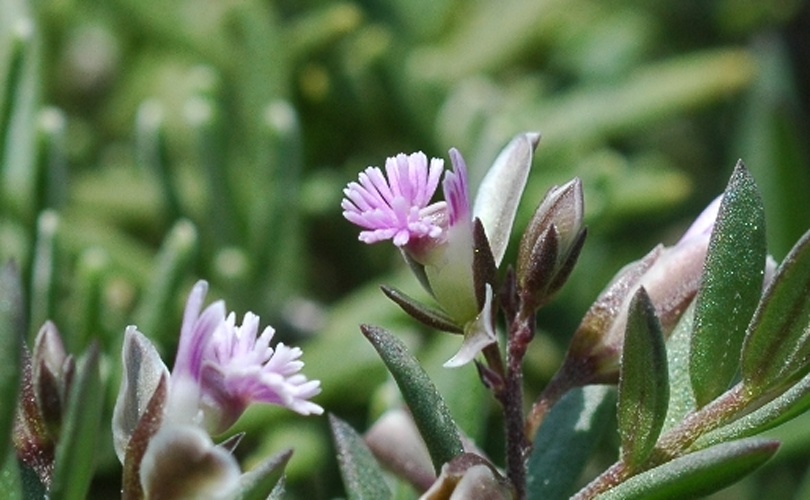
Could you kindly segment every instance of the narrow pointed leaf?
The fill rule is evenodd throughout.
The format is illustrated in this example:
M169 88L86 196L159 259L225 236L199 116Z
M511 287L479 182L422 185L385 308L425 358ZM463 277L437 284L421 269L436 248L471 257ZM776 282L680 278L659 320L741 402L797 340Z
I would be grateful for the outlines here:
M284 473L286 466L294 451L290 449L272 456L248 472L242 475L240 482L242 486L242 490L239 496L240 500L263 500L268 498L274 490Z
M692 448L701 448L741 438L755 435L782 424L802 414L810 408L810 374L804 376L801 380L773 400L727 425L711 432L703 436L696 441Z
M86 498L95 467L96 447L101 426L101 418L104 389L99 370L99 355L97 347L93 344L80 362L67 403L67 411L59 443L57 443L54 474L49 497L55 500L80 500Z
M437 474L443 464L448 462L463 452L459 431L444 401L431 380L415 358L401 341L382 328L362 324L361 330L377 351L393 376L403 396L411 411L415 422L427 446Z
M7 264L0 271L0 392L3 396L4 404L0 405L0 466L7 455L10 448L12 429L15 417L16 406L13 402L17 400L22 362L23 339L25 334L24 311L20 279L16 267L12 264Z
M443 312L420 302L401 291L393 287L382 285L380 288L386 296L398 305L404 311L417 320L429 327L442 331L461 334L463 331L452 319Z
M776 441L761 439L750 439L724 444L683 456L633 477L599 496L600 500L661 500L677 498L694 498L703 496L719 490L739 480L766 462L776 451L779 445Z
M615 399L613 390L608 386L587 386L572 390L551 409L540 428L534 442L533 449L528 461L527 482L527 498L552 500L569 498L578 479L608 422L613 421L610 417Z
M695 322L690 355L690 375L697 405L701 408L725 391L739 368L739 354L747 326L761 296L766 251L764 211L756 183L740 161L732 174L722 201L712 234L704 267L704 276L697 299Z
M622 358L618 391L618 422L621 441L621 458L632 469L644 462L652 450L663 426L667 411L669 399L669 388L666 350L660 324L656 316L654 307L645 289L641 287L635 294L630 304Z
M505 253L519 202L527 180L533 157L533 153L540 139L539 133L525 133L515 137L500 153L479 186L473 209L473 215L480 219L487 233L496 265L499 265Z
M348 424L330 413L329 418L330 425L337 450L338 462L348 498L352 500L381 500L390 499L392 495L384 479L382 470L361 436Z
M810 359L810 278L810 230L796 244L779 268L754 315L743 347L741 367L743 381L750 391L762 392L806 370Z

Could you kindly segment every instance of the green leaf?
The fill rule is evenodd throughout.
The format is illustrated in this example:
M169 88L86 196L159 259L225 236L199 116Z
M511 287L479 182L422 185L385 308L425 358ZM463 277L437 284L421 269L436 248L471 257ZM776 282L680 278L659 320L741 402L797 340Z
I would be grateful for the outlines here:
M350 425L330 413L329 418L330 425L337 450L339 466L348 498L354 500L374 500L391 498L391 493L385 482L382 471L363 439Z
M286 465L294 451L290 449L270 457L250 471L242 475L240 482L242 486L242 490L239 498L242 500L263 500L268 498L274 490L284 473Z
M691 335L693 329L695 309L695 302L693 301L671 333L667 341L667 348L668 368L670 387L670 396L667 414L662 432L665 432L678 424L692 411L696 409L695 399L691 387L689 372L689 354Z
M810 232L806 232L796 244L780 266L755 313L743 346L741 368L743 381L750 392L761 393L806 370L810 356L810 339L807 334L810 327Z
M99 370L99 352L96 346L92 345L80 361L69 394L64 425L56 448L54 473L50 491L50 498L56 500L82 500L87 496L95 467L96 448L100 430L104 389Z
M726 390L739 369L739 354L746 328L761 296L766 249L764 209L756 184L742 163L738 162L726 189L712 234L704 267L704 277L697 298L696 312L690 356L690 375L697 406L703 407Z
M645 461L652 450L665 421L669 399L669 387L666 349L660 324L655 313L655 309L644 287L640 287L633 297L630 303L622 357L618 393L618 424L621 441L621 458L632 470Z
M405 312L418 321L432 328L445 332L462 334L463 330L449 316L442 311L422 303L396 288L383 285L380 288L386 296L394 302Z
M801 380L776 398L729 424L702 436L693 444L692 448L697 449L736 439L755 435L777 426L802 414L810 407L810 374L804 376Z
M437 474L443 464L448 462L463 452L458 429L444 401L431 380L415 358L401 341L382 328L362 324L361 330L377 351L393 376L404 398L410 409L415 422L427 446Z
M15 415L17 395L20 383L20 375L22 363L21 357L25 332L23 299L19 275L15 265L7 263L0 271L0 392L3 396L4 404L0 405L0 466L11 448L10 444Z
M533 444L533 450L528 460L527 483L527 498L550 500L568 498L585 465L610 419L614 401L612 388L608 386L588 386L572 390L561 399L549 412L539 430Z
M719 490L735 482L763 464L775 453L779 445L776 441L761 439L749 439L721 445L683 456L631 478L599 496L600 500L646 500L700 497Z

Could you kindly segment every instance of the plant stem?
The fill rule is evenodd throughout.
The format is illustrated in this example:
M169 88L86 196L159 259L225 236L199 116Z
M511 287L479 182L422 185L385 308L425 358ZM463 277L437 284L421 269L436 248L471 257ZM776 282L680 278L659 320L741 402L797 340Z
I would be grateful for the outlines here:
M525 496L526 470L526 455L529 448L529 443L524 432L522 373L522 361L529 343L534 335L534 325L533 316L519 314L511 324L507 349L507 361L505 387L500 399L503 407L506 431L506 448L507 474L515 489L515 498L522 500Z

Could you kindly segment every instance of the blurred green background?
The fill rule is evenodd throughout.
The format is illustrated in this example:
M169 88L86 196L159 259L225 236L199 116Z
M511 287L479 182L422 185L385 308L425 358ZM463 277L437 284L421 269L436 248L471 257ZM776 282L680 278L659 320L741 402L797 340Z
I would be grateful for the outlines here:
M0 261L16 260L25 278L31 336L48 317L57 323L71 352L81 352L93 338L102 346L108 402L104 419L108 422L120 375L120 344L125 325L133 323L154 340L171 365L185 295L198 277L211 281L210 300L223 297L238 316L251 309L278 330L277 339L303 345L306 375L322 380L323 392L316 401L362 430L398 399L381 364L356 327L361 322L381 325L408 339L443 392L465 431L498 458L497 409L478 384L473 367L450 371L440 368L460 339L421 330L377 290L381 282L420 294L391 245L364 246L339 209L343 186L368 165L382 165L387 156L419 150L441 158L454 146L466 156L474 185L500 149L516 133L533 130L543 135L520 211L515 238L548 188L576 176L583 178L589 236L578 267L560 297L539 315L540 335L531 348L526 365L528 395L535 395L554 371L573 329L598 292L624 263L640 257L659 240L671 244L705 204L722 191L735 162L741 157L760 184L766 209L771 253L780 260L809 225L810 3L799 0L658 0L429 0L296 1L288 0L0 0ZM249 433L239 450L244 464L291 446L296 450L287 470L291 498L326 498L343 495L324 418L300 418L277 408L251 410L237 427ZM802 486L810 459L810 420L778 431L788 442L765 471L717 496L727 498L810 496L810 486ZM95 495L117 492L121 473L106 433L97 460Z

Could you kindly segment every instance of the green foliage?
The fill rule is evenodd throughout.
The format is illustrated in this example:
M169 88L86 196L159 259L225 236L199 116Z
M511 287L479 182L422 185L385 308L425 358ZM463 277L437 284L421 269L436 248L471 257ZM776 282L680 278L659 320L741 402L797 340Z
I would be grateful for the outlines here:
M614 393L608 386L589 386L584 388L572 390L552 409L539 430L533 445L533 450L528 462L527 497L537 499L564 499L569 497L577 480L605 430L615 403Z
M636 292L630 303L621 364L620 378L618 386L618 423L621 440L621 460L632 469L645 462L654 446L665 420L669 399L669 386L666 350L660 324L656 316L654 306L643 286Z
M779 446L777 442L763 439L750 439L720 445L679 458L659 467L637 475L600 497L606 499L655 499L696 497L713 493L738 480L760 466L776 452Z
M329 419L338 454L338 458L345 487L349 498L359 500L386 499L391 497L391 493L385 482L381 469L360 435L346 423L334 415L330 415Z
M79 500L87 496L94 473L102 411L103 384L99 368L99 354L97 346L91 346L87 353L79 360L75 377L67 401L67 410L64 417L65 421L56 450L54 473L49 493L50 498L62 500Z
M749 390L759 394L786 382L805 372L810 361L810 347L806 335L810 321L810 303L807 292L810 287L810 232L804 235L785 259L767 290L752 320L743 349L742 362L742 378Z
M441 396L424 370L402 342L384 329L378 327L363 325L360 329L377 351L396 382L413 416L415 422L427 446L436 471L440 470L441 466L461 454L463 450L458 429Z
M9 401L15 401L18 393L18 388L21 378L22 354L24 334L23 307L21 285L18 271L12 263L4 266L0 269L0 357L0 393ZM15 417L16 405L12 404L4 404L0 412L0 464L11 461L5 457L12 456L11 435ZM4 466L9 468L9 463Z
M501 450L490 396L481 389L467 398L473 368L435 375L432 369L457 347L453 335L436 342L378 291L381 282L403 291L402 304L424 299L390 249L365 247L340 215L341 188L367 165L381 165L387 155L418 150L445 158L448 147L458 147L469 164L474 188L509 138L527 130L543 133L509 241L499 236L498 249L509 263L521 232L548 187L578 176L582 179L589 236L570 281L539 319L539 332L525 362L527 395L536 393L549 381L576 321L617 269L655 242L668 241L698 208L721 190L736 159L744 158L762 192L769 251L780 261L810 224L806 136L806 64L798 58L796 27L806 24L807 7L797 0L770 5L732 0L708 3L573 0L510 1L312 1L161 2L157 0L115 0L108 3L0 1L0 266L14 259L21 274L21 336L31 339L46 318L58 324L69 352L80 353L96 341L103 383L92 405L106 430L120 373L120 344L125 325L135 324L155 341L165 360L172 360L183 297L199 276L240 315L250 309L270 321L286 344L302 344L307 375L324 381L318 403L355 423L369 417L372 399L380 406L401 404L396 398L375 397L386 382L385 367L356 329L359 322L390 326L426 368L459 423L497 463ZM745 334L753 298L728 322L729 305L697 313L696 367L689 367L689 313L668 341L670 403L662 439L698 406L710 405L734 380L742 334L746 335L741 374L754 399L744 405L751 414L729 416L688 447L698 449L755 434L805 409L808 403L804 346L795 344L807 318L779 321L791 307L803 311L804 243L788 259ZM341 487L326 445L308 453L295 452L284 486L291 499L338 495ZM245 416L246 448L276 453L271 446L296 417L262 409ZM121 476L111 451L97 453L90 496L118 494ZM18 339L0 334L0 380L3 401L13 400ZM751 496L769 494L769 482L757 477L745 486ZM10 427L13 407L0 407L0 430ZM736 274L745 294L754 295L753 277ZM810 447L790 436L801 461L810 457ZM109 432L98 432L98 450L109 450ZM729 291L706 292L727 305ZM320 434L325 440L326 422L312 419ZM727 252L761 249L728 245ZM613 453L605 442L595 452Z
M714 228L705 262L703 279L697 299L690 355L690 372L693 390L698 407L702 407L726 390L739 368L738 353L742 345L746 329L761 294L766 254L765 217L757 186L742 163L738 163L726 189Z

